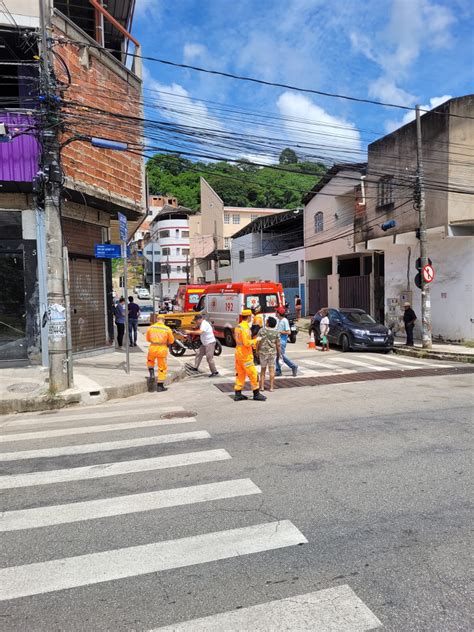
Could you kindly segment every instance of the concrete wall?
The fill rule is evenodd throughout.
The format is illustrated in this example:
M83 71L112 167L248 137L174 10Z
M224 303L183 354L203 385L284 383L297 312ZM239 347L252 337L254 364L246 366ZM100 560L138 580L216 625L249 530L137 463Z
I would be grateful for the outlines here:
M473 291L474 269L474 237L448 237L443 239L435 238L429 240L429 249L437 277L430 286L432 317L432 332L434 341L438 338L451 341L465 341L474 339L474 298ZM419 254L419 246L411 247L411 255L408 246L399 245L385 247L385 315L387 325L394 321L394 314L397 313L400 321L402 309L400 296L407 291L407 274L410 280L411 301L418 318L415 335L421 337L421 292L414 284L415 262Z
M3 0L5 1L0 6L0 24L10 27L14 26L15 24L21 27L37 28L39 25L39 0ZM12 16L13 16L14 23L12 25Z
M449 182L453 188L460 186L464 189L469 188L472 192L474 185L474 94L460 99L454 100L451 104L450 112L459 116L452 116L449 121L449 133L450 149L453 153L449 165ZM474 222L474 205L473 196L451 191L448 195L448 213L450 223L455 224L461 222ZM463 116L472 118L459 118Z

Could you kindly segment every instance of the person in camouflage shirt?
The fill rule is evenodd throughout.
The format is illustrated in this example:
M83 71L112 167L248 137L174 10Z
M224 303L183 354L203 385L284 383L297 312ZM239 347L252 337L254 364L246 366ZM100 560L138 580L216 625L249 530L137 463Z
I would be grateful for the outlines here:
M259 356L261 369L260 376L260 391L264 390L265 383L266 367L268 366L270 382L270 391L274 391L275 367L276 358L280 356L281 351L280 336L276 329L277 321L274 317L269 316L266 321L266 326L259 331L257 345L257 352Z

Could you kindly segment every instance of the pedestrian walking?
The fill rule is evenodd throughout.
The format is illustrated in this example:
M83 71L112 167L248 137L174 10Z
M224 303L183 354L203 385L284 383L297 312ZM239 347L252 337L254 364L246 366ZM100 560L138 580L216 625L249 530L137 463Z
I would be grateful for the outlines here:
M125 298L121 297L115 306L114 311L115 321L117 329L117 343L119 348L122 348L125 329L125 318L126 320L125 311Z
M290 360L286 354L286 348L289 337L291 333L289 322L286 316L286 309L280 306L277 310L277 317L278 319L277 330L280 336L280 341L281 349L280 356L276 358L275 367L275 373L278 377L282 375L280 360L280 357L287 366L292 370L293 377L297 376L298 366Z
M295 295L295 321L298 321L301 317L302 307L302 303L301 299L299 295Z
M253 399L257 401L265 401L266 397L259 392L259 379L258 372L254 363L253 354L253 349L256 343L256 339L252 339L250 328L250 322L252 315L251 309L244 309L241 313L241 323L234 328L234 336L236 343L235 362L236 378L234 390L235 390L234 401L240 401L249 399L242 393L246 378L248 376L253 392Z
M205 319L202 314L197 314L194 319L198 329L190 330L185 330L186 334L200 336L201 345L196 353L195 359L194 370L198 372L201 361L205 355L210 371L209 377L215 377L219 376L214 360L214 356L216 341L212 325Z
M329 315L329 309L325 308L321 310L321 315L322 317L320 323L320 339L321 343L322 351L329 351L329 347L328 336L330 328L329 318L328 313Z
M276 329L277 321L273 316L269 316L266 323L266 327L260 331L257 341L257 351L260 361L260 390L265 391L265 381L266 369L268 366L270 385L269 391L274 391L275 366L277 359L280 355L281 351L280 335Z
M133 295L128 297L129 302L128 306L129 328L129 338L130 346L135 347L137 346L138 324L140 309L139 305L134 302Z
M156 322L149 327L146 333L146 339L150 344L147 359L147 365L149 372L149 390L155 390L155 363L157 364L158 372L156 386L156 392L162 392L167 390L164 385L167 377L167 365L168 347L174 343L174 337L171 329L164 324L164 315L156 314Z
M406 346L414 346L414 340L413 335L415 324L417 317L409 302L404 302L404 308L403 319L406 335Z

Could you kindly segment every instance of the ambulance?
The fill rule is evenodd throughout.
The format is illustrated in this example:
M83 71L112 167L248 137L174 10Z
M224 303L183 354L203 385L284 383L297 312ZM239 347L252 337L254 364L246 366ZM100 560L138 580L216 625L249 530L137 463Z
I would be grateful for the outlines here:
M207 285L195 309L200 312L212 323L216 336L224 340L227 346L235 346L233 331L240 321L241 310L259 306L265 318L276 313L277 307L285 307L285 301L282 284L268 281L258 281L256 282L224 283Z
M196 306L205 290L208 285L189 284L191 285L181 285L178 289L176 299L179 307L179 311L184 312L189 312L194 311Z

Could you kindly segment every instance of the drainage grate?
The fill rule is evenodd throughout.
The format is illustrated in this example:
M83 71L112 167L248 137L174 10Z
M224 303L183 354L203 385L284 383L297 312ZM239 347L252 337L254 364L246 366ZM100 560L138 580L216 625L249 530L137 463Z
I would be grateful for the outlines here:
M160 419L166 419L187 418L196 417L198 412L194 411L174 411L176 412L171 412L160 415Z
M351 374L340 375L336 374L332 375L315 377L287 378L275 378L275 390L285 388L294 388L306 386L314 386L375 380L382 380L412 377L426 377L444 375L469 374L474 374L474 367L467 366L461 367L424 369L404 370L389 370L381 372L369 371ZM228 393L233 392L235 383L227 382L225 383L214 384L221 392ZM248 382L244 390L251 390Z

